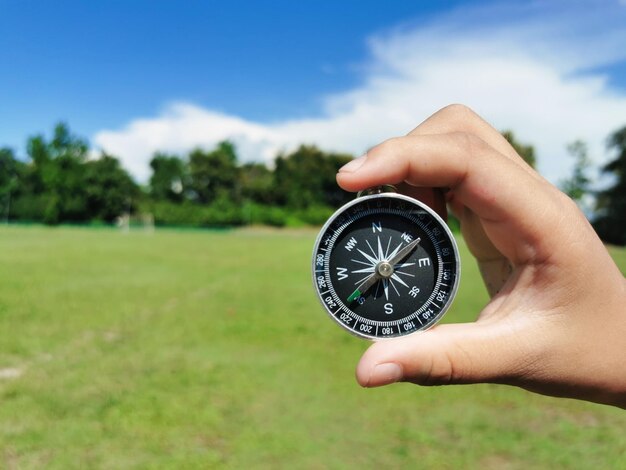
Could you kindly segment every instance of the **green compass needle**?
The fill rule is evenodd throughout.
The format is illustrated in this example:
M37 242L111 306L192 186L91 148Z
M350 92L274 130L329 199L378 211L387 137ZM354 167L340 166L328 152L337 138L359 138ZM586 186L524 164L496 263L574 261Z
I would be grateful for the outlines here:
M374 284L379 280L379 275L375 272L366 278L348 298L347 301L352 302L358 298L370 288Z

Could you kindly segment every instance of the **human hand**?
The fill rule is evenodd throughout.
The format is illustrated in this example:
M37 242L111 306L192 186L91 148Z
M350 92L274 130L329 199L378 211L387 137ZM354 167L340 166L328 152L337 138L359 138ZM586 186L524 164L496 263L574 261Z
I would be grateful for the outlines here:
M350 192L382 184L399 184L402 191L426 202L441 213L445 207L435 188L449 188L446 194L447 203L461 223L461 229L470 250L477 260L491 298L474 323L438 325L430 330L395 339L375 343L365 353L357 366L356 377L361 386L374 387L400 381L429 385L489 382L509 384L547 395L575 398L626 407L626 281L582 213L570 199L529 167L499 133L469 109L460 105L452 105L434 114L406 136L389 139L340 169L337 178L339 185Z

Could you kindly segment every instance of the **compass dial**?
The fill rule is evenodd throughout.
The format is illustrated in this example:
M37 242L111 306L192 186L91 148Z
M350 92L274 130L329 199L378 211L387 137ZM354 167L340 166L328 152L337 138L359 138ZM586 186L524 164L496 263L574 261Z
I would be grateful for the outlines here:
M373 339L399 336L428 328L438 321L448 308L456 292L459 276L459 260L457 246L445 222L427 206L409 197L393 193L384 193L361 197L339 209L327 222L317 238L313 258L313 275L315 287L322 304L334 320L357 336Z

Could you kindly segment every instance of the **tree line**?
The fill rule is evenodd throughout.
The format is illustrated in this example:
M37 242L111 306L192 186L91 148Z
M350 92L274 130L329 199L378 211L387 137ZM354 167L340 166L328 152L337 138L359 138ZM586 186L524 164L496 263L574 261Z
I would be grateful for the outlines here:
M97 158L89 158L90 148L86 140L73 134L65 123L55 125L51 140L39 134L28 138L25 158L18 158L10 147L0 148L0 216L6 221L26 221L50 224L69 223L111 223L124 214L151 213L157 225L228 226L259 224L278 226L320 225L337 207L355 197L336 186L335 177L338 169L354 157L347 154L326 152L312 145L303 145L291 152L277 155L272 168L260 163L239 163L235 145L228 141L219 142L212 150L197 148L183 156L158 152L150 160L151 175L146 185L137 184L115 156L103 153ZM588 196L594 196L595 204L586 210L600 236L608 242L622 245L626 244L626 126L610 135L607 148L617 155L600 170L611 177L610 186L602 191L591 191L588 173L591 165L584 142L575 142L567 149L575 159L574 171L571 177L561 183L561 188L582 206ZM502 134L531 166L535 165L534 147L518 142L511 131Z
M292 152L278 155L272 169L261 163L239 163L234 145L228 141L221 142L212 150L197 148L183 156L157 152L150 161L151 175L147 185L138 185L115 156L104 153L97 158L90 158L90 149L86 140L72 134L67 124L60 123L55 126L51 140L39 135L30 137L27 141L25 158L18 158L11 148L0 148L0 217L6 221L26 221L50 224L69 223L113 222L123 214L151 213L158 225L219 226L233 226L246 224L291 225L320 224L340 205L354 197L335 184L335 176L338 169L352 159L351 155L323 151L314 146L303 145Z

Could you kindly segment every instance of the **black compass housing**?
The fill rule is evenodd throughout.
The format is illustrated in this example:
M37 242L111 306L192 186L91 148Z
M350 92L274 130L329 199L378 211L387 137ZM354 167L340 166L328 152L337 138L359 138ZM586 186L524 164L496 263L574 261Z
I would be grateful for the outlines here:
M381 193L358 198L342 207L327 221L317 238L313 255L313 278L316 291L322 304L331 317L347 330L360 337L371 339L395 337L426 329L434 325L450 306L458 287L460 263L456 242L445 222L430 208L417 200L395 193ZM381 274L380 265L394 259L404 248L418 239L419 243L392 266L392 271ZM369 278L369 284L362 293L358 289Z

